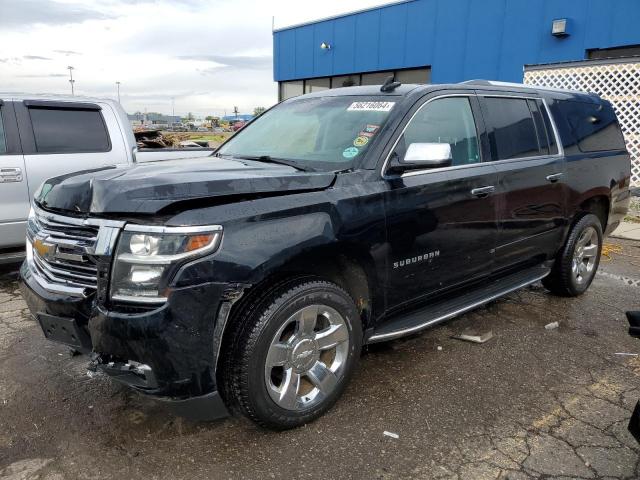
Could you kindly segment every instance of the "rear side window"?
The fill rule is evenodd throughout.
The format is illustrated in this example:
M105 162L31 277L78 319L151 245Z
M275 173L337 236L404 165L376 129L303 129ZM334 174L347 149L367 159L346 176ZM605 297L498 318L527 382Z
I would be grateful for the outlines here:
M3 114L2 108L0 108L0 154L6 153L7 150L4 130L2 112Z
M538 143L540 147L540 152L543 154L549 154L549 142L546 129L541 112L542 105L540 100L533 99L529 99L527 102L534 121L536 132L538 139Z
M625 142L614 112L611 106L606 104L601 104L567 101L565 107L567 115L567 119L572 129L578 144L578 148L583 152L589 152L615 150L621 150L625 149Z
M31 108L29 110L34 135L37 153L60 153L103 152L109 151L111 147L109 138L105 123L99 110L87 110L48 108Z
M489 139L493 160L503 160L537 156L546 154L539 143L535 122L526 99L499 97L484 97L484 110L489 133Z

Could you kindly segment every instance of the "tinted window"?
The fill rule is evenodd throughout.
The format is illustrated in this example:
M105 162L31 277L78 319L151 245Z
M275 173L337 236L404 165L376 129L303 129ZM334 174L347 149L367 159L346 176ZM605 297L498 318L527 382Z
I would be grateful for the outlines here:
M547 133L541 113L541 107L542 109L541 101L537 100L529 99L528 102L529 108L533 118L541 153L544 154L549 154L549 144L548 140Z
M548 140L549 148L549 152L552 156L559 152L554 131L548 113L547 109L540 103L539 106L543 119L546 129Z
M451 146L452 158L452 165L461 165L479 162L479 153L476 129L471 107L468 97L452 97L432 101L419 110L408 125L396 148L395 152L401 160L409 145L413 143L447 143Z
M544 154L540 149L535 124L526 99L506 98L488 97L484 98L486 121L489 133L489 138L493 160L502 160L535 156Z
M613 109L610 105L567 101L564 106L568 121L572 129L578 143L578 148L583 152L614 150L618 150L625 149L625 143Z
M34 134L37 151L43 153L92 152L104 152L110 150L110 144L107 130L100 111L45 108L29 108Z
M2 113L3 113L1 107L0 110L0 154L5 153L6 153L6 141L4 131Z

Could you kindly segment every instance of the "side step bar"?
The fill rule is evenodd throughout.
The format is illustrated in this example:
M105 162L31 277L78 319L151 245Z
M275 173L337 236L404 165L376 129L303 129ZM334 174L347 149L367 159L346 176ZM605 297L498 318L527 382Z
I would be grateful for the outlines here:
M415 333L476 308L511 292L536 282L548 275L550 271L549 267L537 266L532 268L507 276L451 299L442 300L422 308L391 319L375 330L365 343L374 343L386 341Z

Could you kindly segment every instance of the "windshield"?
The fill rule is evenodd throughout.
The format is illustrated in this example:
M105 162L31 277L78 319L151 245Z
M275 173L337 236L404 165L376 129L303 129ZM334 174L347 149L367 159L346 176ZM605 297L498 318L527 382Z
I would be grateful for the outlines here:
M287 101L266 112L221 147L217 154L245 158L258 158L288 161L301 167L317 170L343 170L351 167L356 160L362 157L384 124L398 97L388 96L383 97L342 96L338 97L323 97L299 98Z

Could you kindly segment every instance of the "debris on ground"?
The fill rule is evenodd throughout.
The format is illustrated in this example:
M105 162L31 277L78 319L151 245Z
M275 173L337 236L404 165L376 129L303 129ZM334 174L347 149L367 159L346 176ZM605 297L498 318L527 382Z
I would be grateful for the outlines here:
M384 430L383 435L388 436L392 438L397 439L399 438L399 435L395 433L387 431L385 431Z
M462 333L458 335L454 335L453 338L456 339L480 344L484 343L493 338L493 334L491 330L487 330L483 332L470 328L466 328Z
M546 324L544 328L547 330L553 330L559 328L559 322L555 321L548 324Z
M437 346L437 350L440 351L444 350L443 349L443 347L441 346Z
M190 140L190 135L187 133L171 133L163 132L160 130L141 130L139 131L134 131L134 134L138 148L148 148L152 149L169 148L199 147L208 146L208 141L206 146L201 144L201 143Z
M615 355L624 356L637 356L640 354L636 353L631 353L621 352L617 352L613 354Z

